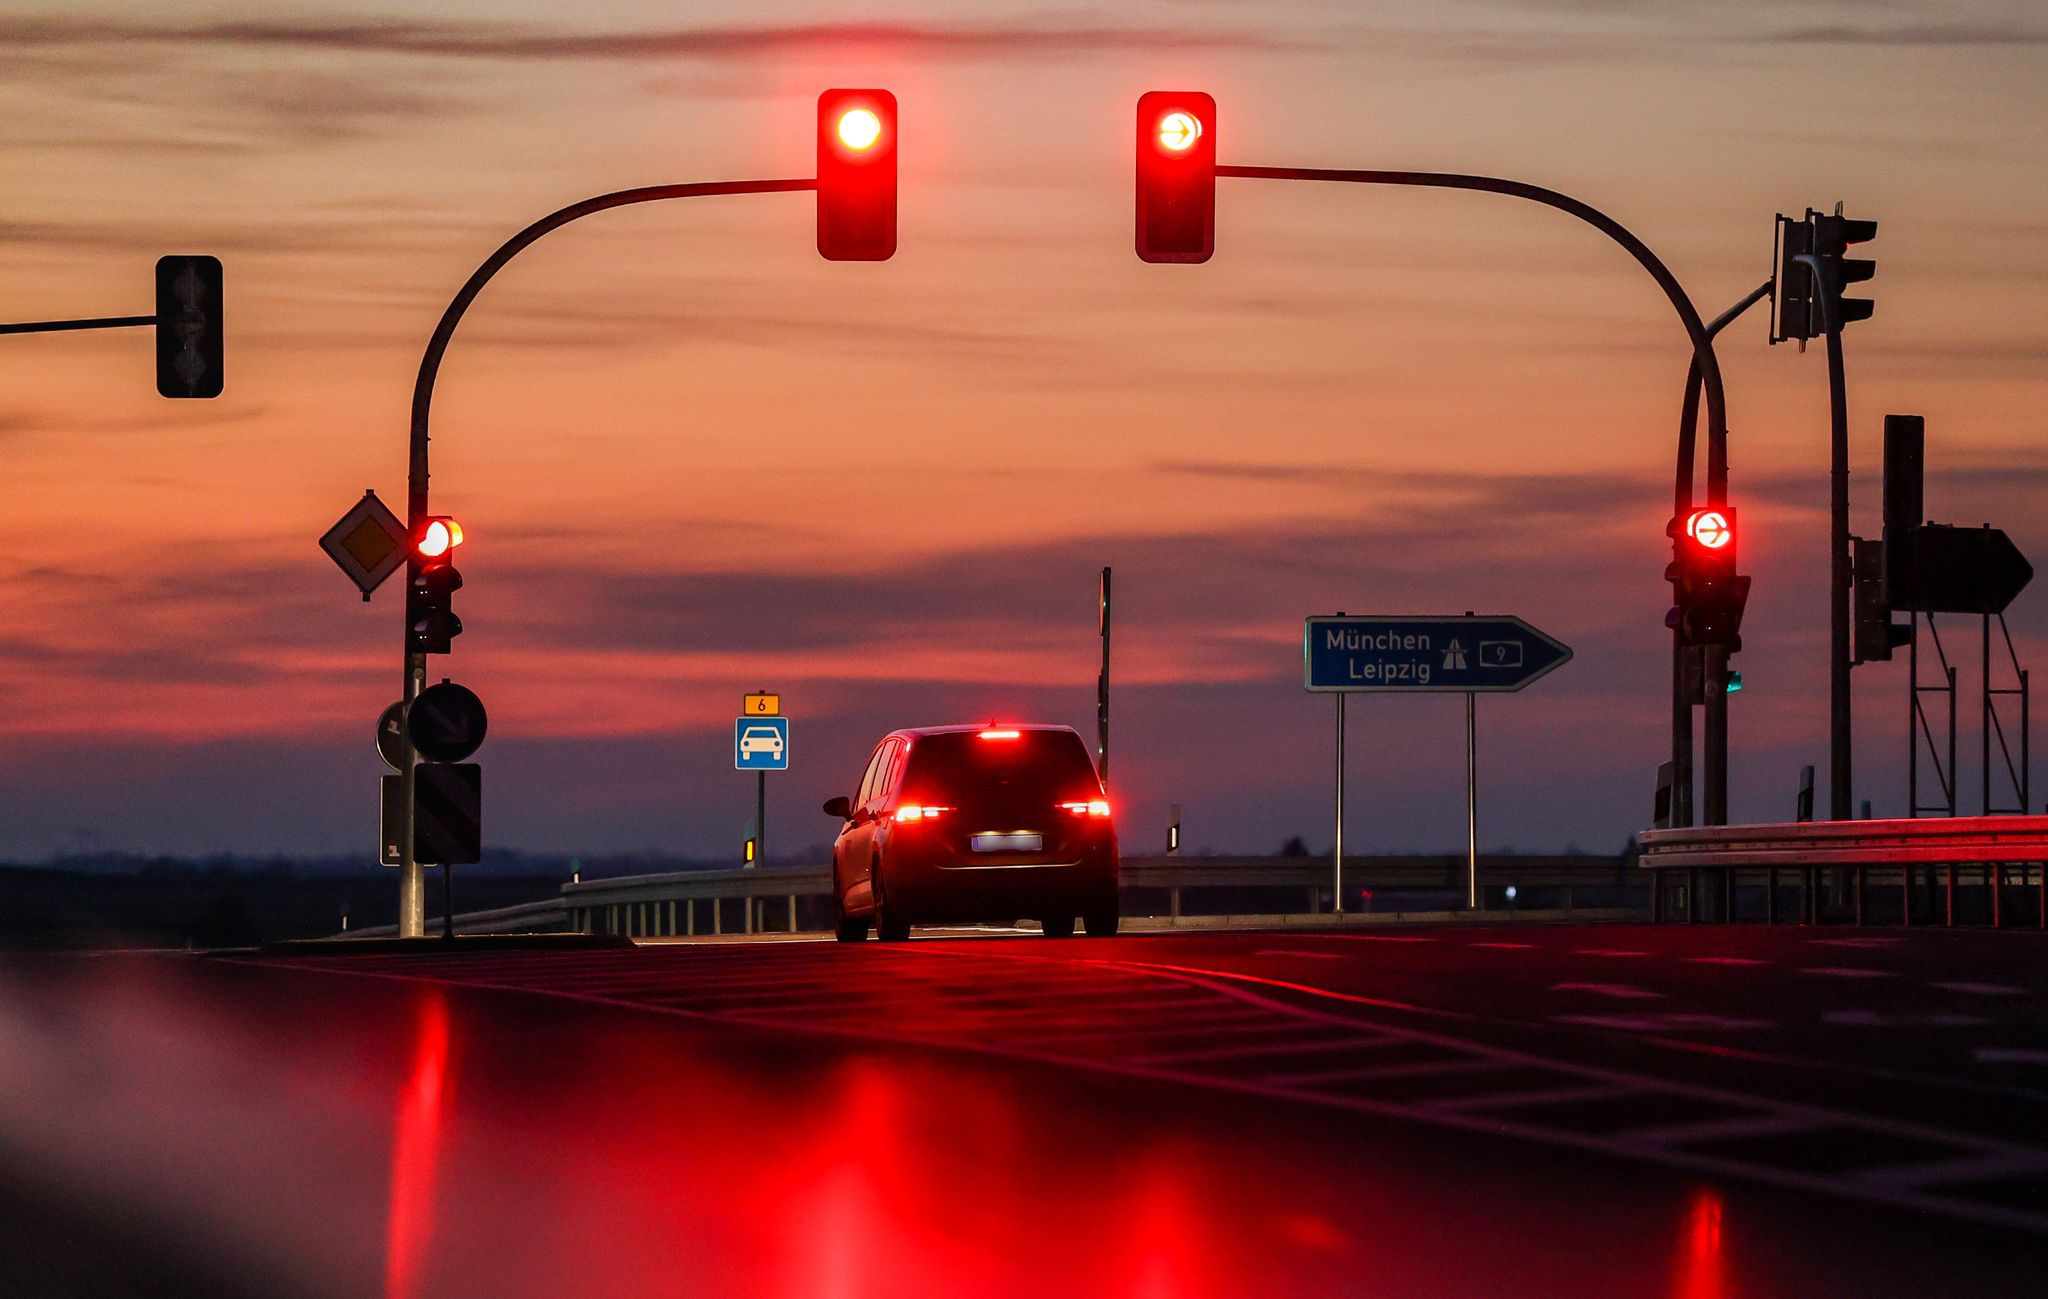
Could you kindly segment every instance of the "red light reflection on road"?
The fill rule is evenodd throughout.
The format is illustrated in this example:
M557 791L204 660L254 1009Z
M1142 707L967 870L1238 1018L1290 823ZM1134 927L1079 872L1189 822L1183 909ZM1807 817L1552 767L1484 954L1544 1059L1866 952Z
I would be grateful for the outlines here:
M448 1080L449 1020L447 1004L438 989L421 998L412 1066L399 1095L391 1170L389 1217L387 1233L386 1299L407 1299L416 1292L432 1218L437 1159Z
M1723 1250L1723 1205L1719 1195L1710 1189L1701 1188L1696 1191L1688 1209L1682 1231L1674 1299L1722 1299L1726 1293L1727 1273Z

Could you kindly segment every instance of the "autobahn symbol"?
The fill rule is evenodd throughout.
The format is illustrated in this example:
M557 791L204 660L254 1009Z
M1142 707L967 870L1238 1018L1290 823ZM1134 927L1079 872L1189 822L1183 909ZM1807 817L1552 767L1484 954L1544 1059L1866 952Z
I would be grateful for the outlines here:
M734 720L735 767L742 771L787 771L789 764L789 718L782 716L744 716Z
M1304 688L1318 692L1516 692L1571 659L1572 649L1514 616L1345 616L1312 616L1304 621Z

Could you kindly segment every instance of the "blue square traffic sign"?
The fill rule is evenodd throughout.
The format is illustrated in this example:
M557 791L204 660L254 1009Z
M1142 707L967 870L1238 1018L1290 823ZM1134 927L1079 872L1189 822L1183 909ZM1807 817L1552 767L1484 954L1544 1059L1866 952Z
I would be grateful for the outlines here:
M783 771L789 767L789 719L784 716L737 717L734 729L736 769L744 771Z

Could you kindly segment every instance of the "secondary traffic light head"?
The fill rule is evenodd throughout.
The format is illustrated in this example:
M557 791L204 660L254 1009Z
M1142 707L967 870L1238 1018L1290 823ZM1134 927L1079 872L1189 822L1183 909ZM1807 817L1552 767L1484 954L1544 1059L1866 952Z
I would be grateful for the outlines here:
M1216 108L1214 98L1201 92L1148 92L1138 100L1136 154L1136 252L1143 261L1159 263L1198 263L1208 261L1214 250L1216 158Z
M155 269L155 322L157 345L157 385L160 395L171 398L214 398L223 391L223 269L218 258L200 255L175 255L158 258Z
M1875 238L1878 223L1810 210L1801 219L1778 215L1777 257L1770 342L1805 340L1824 335L1826 322L1823 293L1835 300L1839 325L1871 318L1874 313L1873 301L1840 296L1845 285L1871 280L1875 273L1875 261L1846 257L1849 247ZM1810 255L1821 263L1821 274L1817 277L1813 267L1800 259Z
M1716 645L1733 652L1741 648L1739 628L1751 580L1737 574L1737 532L1735 511L1726 505L1696 509L1672 521L1666 530L1674 541L1674 558L1665 575L1673 583L1675 603L1666 619L1684 645Z
M818 100L817 173L817 247L827 260L879 261L889 259L896 250L897 181L897 104L891 92L878 89L828 89Z
M414 653L449 653L453 638L462 632L461 620L452 612L452 594L463 586L463 579L451 562L453 551L463 543L463 530L457 521L444 515L426 519L416 533L410 558L407 597L408 643Z
M1851 246L1873 240L1877 232L1877 222L1870 220L1851 220L1841 215L1839 211L1834 214L1812 213L1814 251L1828 271L1829 286L1837 296L1839 319L1841 325L1870 318L1874 313L1874 303L1870 300L1838 297L1845 285L1871 280L1877 270L1873 260L1847 258L1846 253Z

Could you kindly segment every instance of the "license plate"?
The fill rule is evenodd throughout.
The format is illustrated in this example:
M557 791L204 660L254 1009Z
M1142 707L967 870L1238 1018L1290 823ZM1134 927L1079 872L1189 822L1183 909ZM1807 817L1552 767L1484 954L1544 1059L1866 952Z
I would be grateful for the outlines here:
M971 835L970 843L971 849L976 852L1034 852L1043 850L1043 836L1037 833L1023 832L998 832Z

